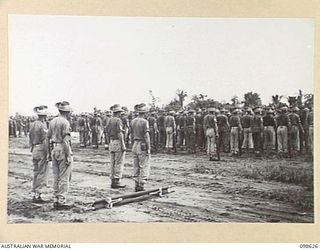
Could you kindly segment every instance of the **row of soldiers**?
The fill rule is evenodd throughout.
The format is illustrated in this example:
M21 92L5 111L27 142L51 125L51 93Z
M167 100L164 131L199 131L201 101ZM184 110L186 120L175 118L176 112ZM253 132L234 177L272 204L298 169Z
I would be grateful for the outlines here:
M32 117L27 117L19 115L20 116L13 117L15 116L10 116L9 121L9 137L21 137L22 135L27 136L28 132L29 134L30 125L34 120L34 118Z
M32 202L39 203L43 203L47 202L41 197L42 189L46 186L48 171L48 161L52 161L53 179L53 205L55 209L69 209L73 204L66 204L71 177L73 158L73 152L71 144L71 127L70 120L72 109L69 102L63 101L55 104L60 114L48 122L48 117L47 106L43 105L35 107L34 111L39 118L30 125L29 140L32 154L33 168L32 197ZM149 175L150 141L148 121L146 119L147 108L145 104L139 104L134 107L138 114L136 118L131 121L131 136L135 187L135 191L143 191ZM124 128L121 116L124 110L121 109L120 105L113 105L111 108L112 115L106 128L108 134L110 159L111 164L110 168L111 188L123 188L126 186L121 183L125 154L127 150L124 139Z
M208 152L209 146L213 151L213 155L210 156L210 160L215 160L215 156L220 152L231 153L231 155L238 155L245 151L249 153L254 152L256 156L261 156L263 152L267 156L277 151L280 156L294 156L300 153L312 153L313 139L313 112L311 108L306 108L300 109L297 107L290 108L286 107L276 110L269 108L264 109L257 107L253 108L235 109L231 112L223 108L221 109L210 108L195 111L191 109L178 112L161 110L148 112L147 118L150 130L151 150L155 152L165 149L168 153L180 150L186 150L190 153L194 153L198 150ZM111 111L107 111L103 114L95 113L92 118L83 112L77 122L77 129L80 135L80 147L84 147L92 145L97 148L99 144L105 144L105 148L108 149L109 141L109 137L107 131L107 126L112 116ZM124 138L127 148L130 144L131 120L138 115L134 112L127 112L124 110L120 115L124 131ZM208 134L208 128L214 130Z

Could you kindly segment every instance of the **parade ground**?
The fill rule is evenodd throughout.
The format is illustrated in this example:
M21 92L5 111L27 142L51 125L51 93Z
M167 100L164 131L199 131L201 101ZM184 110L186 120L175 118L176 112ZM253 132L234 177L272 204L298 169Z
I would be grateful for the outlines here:
M145 189L150 189L174 185L174 192L164 196L108 209L102 209L95 211L87 211L94 201L134 192L134 183L132 179L133 165L132 153L127 151L124 166L123 183L127 185L124 189L115 190L110 188L110 178L109 153L101 146L97 149L86 148L80 150L77 134L73 132L73 151L74 155L73 170L69 196L70 201L75 205L69 210L56 211L53 207L52 196L52 171L50 162L48 186L43 194L43 199L50 201L44 204L32 204L30 195L33 172L32 159L27 137L9 138L8 190L7 219L8 223L87 223L120 222L237 222L310 223L314 222L313 201L313 161L303 156L299 156L293 159L279 159L275 156L269 159L263 158L257 158L252 155L248 156L244 153L238 157L232 157L226 154L221 154L221 162L209 161L205 153L188 154L182 151L175 154L156 153L151 155L151 174Z

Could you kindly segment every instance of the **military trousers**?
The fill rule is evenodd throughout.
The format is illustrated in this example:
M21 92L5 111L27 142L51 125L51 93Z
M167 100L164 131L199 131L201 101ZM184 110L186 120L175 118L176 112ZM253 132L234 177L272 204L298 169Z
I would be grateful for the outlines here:
M111 140L109 146L110 158L110 162L111 166L110 171L111 171L110 176L111 180L116 179L121 179L122 177L123 170L124 164L125 155L125 151L123 151L122 144L120 140L116 139L117 140Z
M149 177L150 171L150 164L149 159L150 161L150 156L147 152L146 142L139 140L135 140L132 148L133 158L133 177L135 181L136 185L136 186L143 187Z
M69 159L68 161L67 157L67 153L65 148L63 144L59 143L54 146L54 147L52 151L52 158L53 178L53 182L54 198L55 202L58 202L63 203L66 201L70 183L72 170L72 163L68 164Z
M197 127L196 134L196 142L198 147L203 148L204 146L204 132L203 127L202 125L198 125Z
M186 143L188 150L195 151L196 149L195 143L196 145L195 137L195 133L193 129L193 127L187 127L186 139Z
M213 156L217 153L216 142L216 135L214 129L215 128L209 128L206 130L207 146L207 155L212 156Z
M230 137L229 131L226 129L222 129L218 128L219 134L219 147L222 151L226 153L229 152L229 147L230 141L229 137Z
M84 147L86 144L86 132L85 131L80 129L79 133L80 145L82 147Z
M291 130L290 128L289 139L289 144L294 153L297 153L295 152L300 151L300 144L299 127L296 125L292 125Z
M173 148L173 140L174 142L173 138L174 134L173 136L173 128L171 127L166 127L166 147L167 149L172 148Z
M237 127L233 127L231 128L230 137L230 149L231 153L237 154L239 151L239 128Z
M47 156L48 152L47 145L45 144L39 144L33 146L32 154L33 168L33 176L32 187L32 191L36 196L41 194L42 187L46 187L47 183L48 169L48 161Z
M276 149L275 148L275 131L273 126L265 126L264 129L264 147L268 155L272 150Z
M243 138L242 148L245 149L253 149L253 139L252 135L251 128L244 128L243 130L243 134L244 140Z
M308 133L308 142L310 151L313 156L313 148L314 150L313 143L313 126L309 126Z
M286 126L279 126L277 129L277 136L278 152L281 153L288 153L288 130Z

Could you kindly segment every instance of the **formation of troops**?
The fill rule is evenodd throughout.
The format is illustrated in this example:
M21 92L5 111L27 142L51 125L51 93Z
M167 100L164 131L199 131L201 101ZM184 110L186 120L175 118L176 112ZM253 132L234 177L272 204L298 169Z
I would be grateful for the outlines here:
M309 107L282 107L278 109L257 107L253 108L247 107L230 110L223 108L190 109L177 112L170 110L149 110L145 104L136 104L133 112L118 104L113 105L109 110L104 112L84 113L77 115L72 115L72 109L69 102L63 101L55 105L59 112L59 116L53 117L47 113L48 106L43 105L33 108L39 118L9 117L9 137L21 136L23 130L29 138L33 161L34 171L32 190L32 201L38 203L46 202L41 198L41 190L45 186L48 169L48 161L52 160L54 208L58 209L70 206L66 203L72 169L73 154L71 143L71 132L79 132L80 148L97 148L101 146L109 151L111 166L110 172L111 188L122 188L126 187L121 183L124 161L126 152L131 151L133 156L135 191L143 191L148 180L150 169L150 153L164 152L174 154L181 151L193 154L206 151L209 161L220 161L220 152L234 156L242 156L269 157L276 154L279 158L294 157L301 155L313 155L313 110Z

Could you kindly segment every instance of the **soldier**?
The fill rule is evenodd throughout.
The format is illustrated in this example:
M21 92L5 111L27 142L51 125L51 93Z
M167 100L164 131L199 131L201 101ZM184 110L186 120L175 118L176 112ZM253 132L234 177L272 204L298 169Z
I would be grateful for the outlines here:
M310 150L311 155L313 156L313 110L310 106L310 110L307 117L308 131L308 144L309 144L308 146Z
M204 117L203 124L203 128L205 132L205 134L207 138L207 154L210 156L209 161L215 161L220 160L214 156L217 156L217 151L216 142L218 139L218 130L216 118L214 112L215 112L215 108L208 108L208 112L210 112Z
M52 156L53 179L54 199L54 208L57 209L70 208L71 206L66 204L67 197L71 175L72 170L71 166L73 159L72 155L71 142L71 131L70 124L68 120L72 111L72 109L69 102L63 101L55 104L56 108L58 108L60 115L52 120L49 125L48 136L48 140L51 140L53 145Z
M240 148L239 141L242 130L241 122L238 109L234 109L236 110L233 110L232 114L229 119L230 129L231 127L230 134L230 147L231 155L238 155L239 153L239 146Z
M196 117L196 142L197 146L201 152L204 148L204 138L203 121L204 117L201 111L201 109L200 108L197 112Z
M184 110L181 114L181 116L179 120L178 128L177 128L179 131L179 141L178 143L181 148L183 148L185 144L186 132L186 122L187 112L185 111Z
M118 188L123 188L126 186L121 184L121 180L122 176L124 163L126 147L124 139L124 135L123 124L121 118L121 113L125 111L121 109L119 104L115 104L110 108L113 113L113 117L111 117L108 123L107 128L107 133L110 140L109 149L111 161L111 175L110 173L111 181L111 188L117 189Z
M81 113L81 117L79 119L78 117L77 123L77 127L78 127L80 143L80 147L86 147L86 130L89 128L86 128L85 119L85 114L83 113Z
M174 111L170 110L172 111L169 111L167 116L165 117L164 124L166 132L166 148L169 154L174 147L174 142L173 138L176 131L176 127L175 120L173 116L174 115Z
M274 151L275 149L275 131L277 126L276 121L274 117L274 112L272 109L268 109L266 112L266 114L263 118L264 134L264 147L266 151L266 156L269 157L273 149Z
M161 147L164 147L166 144L166 129L164 123L165 119L165 115L163 110L160 110L159 113L159 117L157 119L157 124L159 132L159 143Z
M290 130L291 126L290 120L287 114L287 107L282 107L281 110L281 112L276 119L277 125L277 137L278 149L278 153L279 157L282 157L284 153L285 157L288 153L288 130Z
M96 112L95 111L94 116L91 120L90 127L91 127L92 137L92 147L97 149L99 144L99 126L101 131L102 129L101 130L102 123L101 118L100 118L98 113Z
M126 146L127 147L129 147L129 129L130 127L126 112L127 112L127 108L126 107L122 107L122 110L124 110L121 114L121 118L123 125L124 134L124 138Z
M310 110L306 107L302 109L299 115L300 116L301 124L303 128L304 133L301 132L303 131L299 131L300 147L300 152L301 154L306 153L307 155L308 149L308 126L307 119L309 111Z
M261 156L263 149L263 118L261 114L262 111L261 108L257 107L256 109L255 107L254 114L252 128L251 128L253 140L254 152L256 156Z
M48 163L48 145L47 134L48 130L46 122L46 118L48 114L47 110L47 106L42 105L34 108L34 112L38 115L38 120L37 120L31 124L29 136L29 143L31 148L33 165L33 170L32 193L32 202L37 203L41 203L45 202L41 196L41 189L47 185Z
M150 168L149 162L151 149L149 131L149 127L148 122L145 118L146 112L147 112L147 108L145 104L135 104L135 109L140 115L133 120L132 120L131 124L132 132L131 136L133 142L132 151L134 159L134 170L135 190L136 192L145 190L145 185L149 176Z
M194 110L190 110L188 111L188 115L186 118L186 132L187 130L186 137L186 141L188 152L189 153L196 153L195 141L196 125L196 120L194 115L195 111Z
M303 135L304 133L304 129L303 129L299 115L298 116L299 109L298 107L294 107L289 115L290 122L291 126L289 133L288 131L289 139L289 146L291 147L290 151L292 155L292 156L296 156L300 150L300 143L299 139L300 139L299 133L300 131Z
M216 116L217 121L219 136L218 141L219 149L222 149L223 152L227 153L231 152L229 150L229 135L230 127L229 123L228 118L225 113L226 113L226 111L223 107L220 112L222 112Z
M156 113L153 110L148 118L148 120L150 133L150 137L151 149L153 151L157 151L157 144L156 139L157 141L157 135L159 131L158 132L157 124L155 116Z
M104 136L105 150L108 150L109 144L110 143L109 136L107 132L107 127L111 117L111 113L110 111L106 111L102 121Z
M252 110L251 108L247 108L246 110L246 114L242 117L241 121L243 130L243 135L244 139L242 145L242 149L246 149L248 154L253 148L253 142L252 133L251 129L253 125L253 119Z

